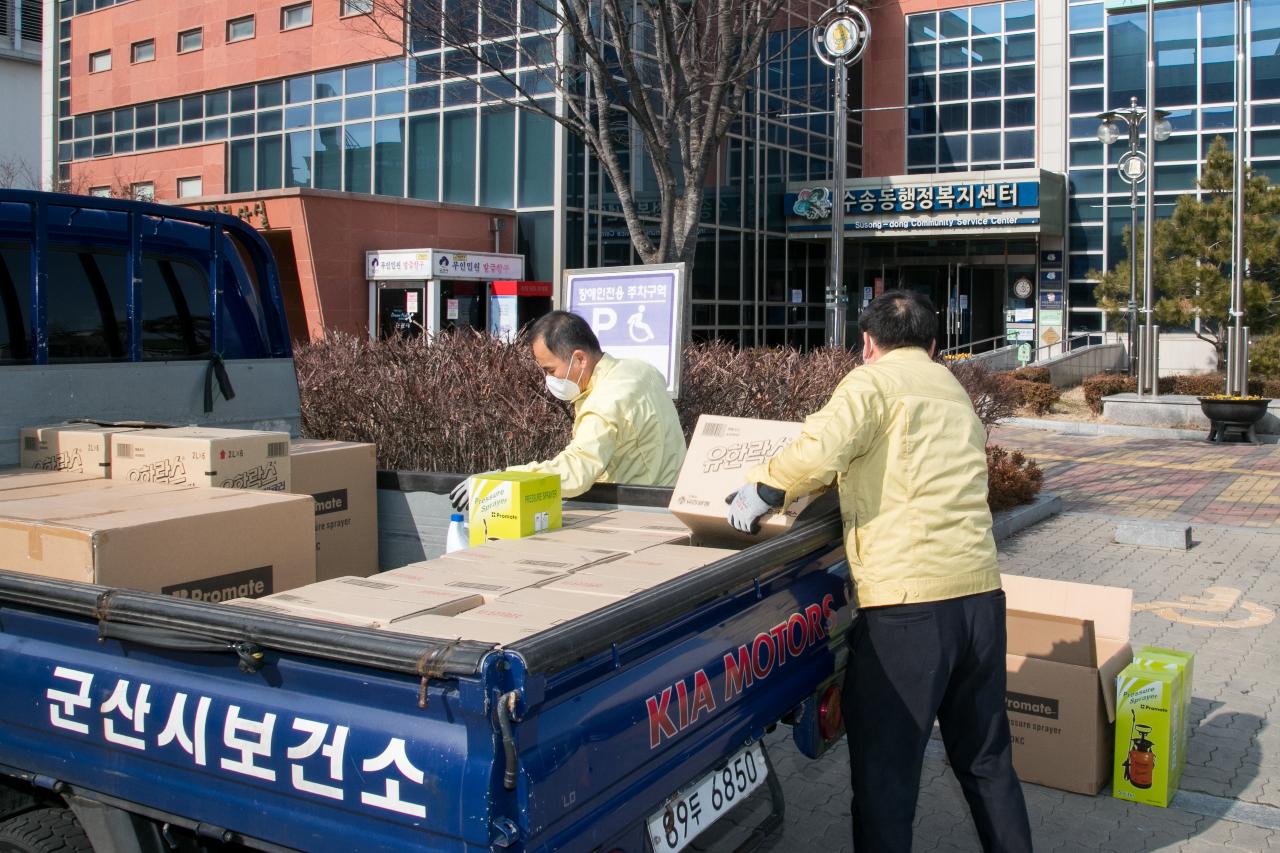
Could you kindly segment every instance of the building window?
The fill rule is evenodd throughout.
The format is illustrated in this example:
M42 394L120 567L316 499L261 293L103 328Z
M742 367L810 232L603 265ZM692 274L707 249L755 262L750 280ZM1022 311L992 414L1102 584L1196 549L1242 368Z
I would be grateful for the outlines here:
M291 6L283 7L281 15L281 30L289 30L311 26L312 22L312 5L309 1Z
M131 60L133 64L152 61L155 59L155 41L152 39L134 43L131 47Z
M371 14L373 7L373 0L341 0L340 11L340 16L345 16L365 14Z
M229 20L227 23L226 41L230 43L251 39L255 37L255 17L251 15L241 18Z
M99 186L97 187L92 187L89 192L89 195L93 197L110 198L112 195L111 187L107 186Z
M203 196L202 183L202 176L177 178L177 194L179 198L188 198Z
M90 73L95 73L104 72L110 70L112 66L111 50L106 50L90 54L89 59L89 69Z
M203 33L201 28L191 29L178 33L178 53L186 53L201 50L203 46Z
M153 182L140 182L131 184L131 197L136 200L143 201L154 201L155 197L155 188Z

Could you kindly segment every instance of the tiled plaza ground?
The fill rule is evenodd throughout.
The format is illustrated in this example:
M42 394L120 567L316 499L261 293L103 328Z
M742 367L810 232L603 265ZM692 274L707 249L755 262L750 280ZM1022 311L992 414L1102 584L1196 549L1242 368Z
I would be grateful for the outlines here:
M1020 429L999 431L992 440L1026 451L1046 467L1048 489L1063 496L1067 511L1001 544L1002 571L1134 588L1136 606L1158 601L1172 602L1169 608L1134 612L1134 645L1156 644L1194 651L1197 656L1189 756L1180 794L1168 810L1128 804L1103 795L1087 797L1025 784L1037 851L1139 851L1280 850L1280 726L1273 725L1280 710L1280 622L1271 618L1280 607L1280 446L1223 446L1186 442L1071 437ZM765 839L762 849L784 853L850 850L847 754L842 745L817 762L798 755L784 726L766 739L787 797L785 826ZM980 848L960 792L936 740L926 758L917 817L915 850L976 851ZM1188 552L1158 551L1111 543L1116 520L1126 518L1187 521L1197 544ZM708 848L728 849L740 839L727 836L708 840ZM1205 610L1183 609L1184 596Z

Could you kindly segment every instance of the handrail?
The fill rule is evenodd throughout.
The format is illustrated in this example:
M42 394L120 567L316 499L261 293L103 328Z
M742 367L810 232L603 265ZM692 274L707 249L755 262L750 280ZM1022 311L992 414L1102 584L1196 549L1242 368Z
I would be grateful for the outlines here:
M1002 341L1006 341L1006 336L1002 334L955 346L940 351L939 355L944 356L964 352L973 353L973 348L980 345L992 342ZM991 351L1000 347L992 346Z

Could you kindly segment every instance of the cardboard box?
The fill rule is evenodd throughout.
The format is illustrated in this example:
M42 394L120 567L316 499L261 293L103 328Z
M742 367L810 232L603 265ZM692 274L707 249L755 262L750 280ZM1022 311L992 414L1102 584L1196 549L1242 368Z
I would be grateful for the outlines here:
M234 599L221 604L244 608L276 616L284 616L329 622L351 627L372 628L376 627L375 620L368 618L321 611L315 611L281 602L259 599Z
M1115 732L1113 794L1115 798L1162 807L1166 807L1177 789L1178 773L1185 757L1179 749L1183 724L1183 669L1154 670L1142 664L1129 664L1116 679L1117 726Z
M2 467L0 471L0 494L13 490L27 489L52 485L62 485L97 480L96 475L64 471L54 471L32 470L15 467Z
M112 443L112 478L131 481L286 492L290 491L289 437L287 433L196 427L140 430L126 437L118 437Z
M660 545L610 562L586 567L576 573L584 575L595 575L660 582L681 576L723 558L737 554L734 550L675 545Z
M545 629L572 619L573 615L561 609L517 602L507 598L501 598L455 615L462 620L492 622L515 627L531 627L539 629Z
M383 627L382 630L405 634L448 640L458 639L502 645L521 640L543 631L545 627L449 617L427 615L399 621Z
M1095 794L1108 783L1112 772L1113 726L1116 719L1114 678L1133 659L1129 640L1132 590L1008 575L1001 576L1007 603L1007 705L1011 726L1014 766L1021 780L1090 795Z
M368 577L378 570L376 471L375 445L368 444L301 439L290 444L290 491L295 494L309 494L314 498L317 581L344 576Z
M112 435L137 431L126 427L105 427L92 424L61 424L48 426L23 428L20 433L20 463L23 468L53 471L66 471L101 478L110 478Z
M376 578L341 577L312 584L290 591L278 593L263 599L269 603L315 612L335 614L359 620L367 620L368 625L381 625L412 616L431 614L449 616L484 604L484 599L476 594L402 582L383 576Z
M682 521L668 511L652 511L622 510L585 521L581 526L584 530L627 532L667 536L669 542L679 542L688 540L689 531Z
M728 523L726 497L737 492L746 481L745 476L750 469L771 459L800 434L802 425L798 423L702 415L698 421L669 504L669 510L699 538L705 537L714 540L759 542L785 532L817 495L811 495L797 500L783 513L773 513L762 519L760 533L750 536L736 532Z
M163 488L95 480L89 489L82 483L65 484L66 494L7 500L0 503L0 569L76 581L131 588L197 600L217 602L240 597L257 597L311 583L315 572L311 500L304 497L223 489Z
M467 594L480 594L488 603L508 593L564 577L563 573L550 569L528 568L524 570L511 570L495 566L482 568L472 564L443 559L408 565L407 566L380 574L378 579L388 579L398 583L410 584Z
M538 586L518 590L500 597L497 601L557 610L569 616L579 616L608 606L615 600L604 596L561 590L554 590Z
M667 579L649 579L640 577L628 578L579 572L541 585L540 588L550 591L561 591L600 596L614 600L626 598L649 589Z
M122 500L188 490L190 486L136 483L102 479L87 475L32 471L32 480L27 480L24 488L0 488L0 513L6 508L21 507L28 502L45 498L56 498L68 506L81 507L86 500L93 502L93 506L109 505L113 494Z
M517 539L561 527L560 475L525 472L498 472L472 477L469 481L469 528L471 545L478 545L492 539Z
M564 508L561 515L563 528L568 528L582 526L597 521L615 513L617 510L568 508Z
M676 534L668 532L647 532L608 530L595 527L579 527L572 529L563 529L530 537L520 542L521 547L529 546L562 548L566 547L587 549L599 552L616 552L624 554L633 554L660 545L689 540L688 530L683 530Z
M1182 772L1185 767L1190 730L1190 714L1194 677L1194 654L1171 649L1152 646L1147 646L1135 653L1131 666L1138 666L1148 670L1178 672L1181 677L1182 694L1179 698L1182 724L1178 732L1178 754L1180 759L1174 770L1174 788L1178 787Z
M616 559L626 555L627 551L605 547L590 547L582 544L570 545L547 536L537 536L519 540L495 540L482 545L448 554L445 558L459 562L475 564L478 568L493 567L518 570L533 569L548 569L560 572L569 572L604 561Z

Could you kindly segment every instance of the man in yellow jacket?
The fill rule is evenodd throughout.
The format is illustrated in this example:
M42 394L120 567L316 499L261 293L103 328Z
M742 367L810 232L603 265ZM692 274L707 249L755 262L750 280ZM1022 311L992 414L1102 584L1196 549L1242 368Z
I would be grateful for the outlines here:
M937 718L950 763L960 782L985 851L1031 851L1029 823L1021 788L1012 766L1011 740L1005 702L1005 608L987 499L986 434L964 389L947 368L932 361L938 325L935 310L925 296L897 291L878 297L861 314L864 364L843 378L829 402L806 421L800 437L765 465L748 472L749 483L733 497L728 517L737 529L751 531L766 513L837 481L857 615L849 633L850 653L842 696L851 761L853 840L857 853L909 852L924 752Z
M557 398L573 404L575 413L572 439L562 452L549 460L514 466L505 470L560 474L562 498L581 496L596 482L674 486L687 450L677 413L661 373L644 361L615 358L602 351L598 339L584 319L570 312L554 311L534 322L529 334L533 358L545 374L547 390ZM466 479L450 494L455 507L460 510L467 505Z

